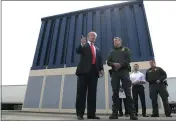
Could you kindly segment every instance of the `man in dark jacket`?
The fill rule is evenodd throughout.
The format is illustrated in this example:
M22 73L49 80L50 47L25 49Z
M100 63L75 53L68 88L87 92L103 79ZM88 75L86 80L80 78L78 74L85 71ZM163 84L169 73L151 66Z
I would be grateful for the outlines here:
M86 99L87 96L87 118L90 119L101 119L98 117L96 117L96 97L97 87L97 83L99 76L103 76L104 72L103 66L103 62L100 51L94 44L95 40L96 40L97 34L94 32L90 32L87 37L88 37L86 41L86 37L81 39L81 43L76 49L76 53L79 54L80 54L80 61L77 67L76 74L78 76L77 81L77 89L76 106L77 118L80 120L84 119L83 118L84 113L85 109Z
M119 93L120 81L121 79L123 89L124 89L126 97L128 111L129 111L131 121L132 120L136 120L138 119L135 114L134 106L133 101L131 94L131 83L129 75L130 67L131 58L130 51L127 47L124 47L121 45L122 41L119 37L115 37L114 40L114 47L110 52L107 61L108 66L111 66L112 68L112 73L111 78L112 76L111 82L113 94L112 98L113 102L112 109L112 115L108 118L111 119L118 119L119 100Z
M146 81L150 82L149 83L149 85L150 97L152 101L152 105L153 111L151 117L159 117L158 104L157 100L158 94L161 96L163 103L166 117L171 117L171 112L168 101L168 97L169 95L166 87L166 83L165 81L167 77L167 75L165 71L160 67L158 67L156 66L154 61L152 59L150 62L150 66L151 66L146 72Z

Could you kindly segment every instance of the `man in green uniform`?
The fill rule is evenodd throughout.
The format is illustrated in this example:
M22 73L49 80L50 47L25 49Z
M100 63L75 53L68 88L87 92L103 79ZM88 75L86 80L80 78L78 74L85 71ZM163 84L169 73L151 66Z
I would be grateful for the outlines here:
M156 67L155 63L152 59L150 62L150 66L151 66L146 72L146 81L150 82L149 83L149 85L150 97L152 101L152 105L153 111L151 117L159 117L158 104L157 100L158 94L159 94L163 102L164 109L166 117L171 117L171 112L168 101L168 96L169 96L166 86L167 86L167 82L166 81L167 75L165 71L161 68L160 67Z
M112 97L113 102L112 109L112 115L108 118L111 119L118 119L119 100L119 93L120 81L121 79L122 86L125 92L127 104L127 108L129 112L131 121L132 120L136 120L138 119L135 114L134 106L133 101L131 94L131 82L129 76L129 71L131 71L130 65L131 59L130 50L126 47L124 47L120 44L122 44L122 40L118 37L115 37L114 40L114 47L110 52L107 61L108 66L112 67L111 83L112 87L113 96Z

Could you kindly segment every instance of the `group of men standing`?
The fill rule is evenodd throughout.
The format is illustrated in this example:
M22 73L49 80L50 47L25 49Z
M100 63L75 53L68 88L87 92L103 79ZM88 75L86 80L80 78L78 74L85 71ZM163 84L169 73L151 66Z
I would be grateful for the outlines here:
M111 67L111 83L113 95L112 96L113 105L112 106L112 113L108 119L118 119L119 113L119 105L120 101L119 98L120 80L124 91L126 96L126 102L125 100L127 110L131 120L137 120L138 108L138 94L140 98L142 105L142 116L147 117L146 111L145 98L144 88L143 83L149 82L150 97L152 101L153 112L152 117L159 117L157 98L158 92L162 99L164 106L166 116L169 117L171 116L171 113L168 102L168 95L166 87L165 80L167 76L164 70L160 67L156 67L154 61L150 61L151 68L147 70L145 77L141 72L138 71L140 65L134 64L134 71L130 76L129 73L131 70L130 64L131 60L131 56L130 51L127 47L123 47L121 38L115 36L114 40L114 47L110 50L109 55L107 59L107 65ZM103 76L104 74L103 62L100 50L94 44L96 40L97 34L94 32L88 32L87 38L82 36L80 45L76 49L76 53L80 55L80 61L77 67L76 73L77 77L77 86L76 105L76 109L77 117L80 121L84 119L84 115L86 104L86 97L87 99L87 119L99 119L101 118L96 116L96 98L97 86L98 78ZM131 93L131 86L132 89L133 99Z

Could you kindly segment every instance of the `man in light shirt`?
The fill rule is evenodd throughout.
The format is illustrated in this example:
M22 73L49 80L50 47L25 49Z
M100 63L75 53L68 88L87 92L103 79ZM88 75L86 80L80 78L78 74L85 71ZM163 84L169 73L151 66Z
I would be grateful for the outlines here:
M138 71L139 67L139 66L140 65L136 64L132 67L134 68L134 72L132 74L131 72L130 78L132 82L132 93L134 101L136 111L136 115L138 115L138 94L139 96L141 101L142 109L142 113L143 117L148 117L148 115L146 113L146 106L145 97L144 84L146 83L144 74Z

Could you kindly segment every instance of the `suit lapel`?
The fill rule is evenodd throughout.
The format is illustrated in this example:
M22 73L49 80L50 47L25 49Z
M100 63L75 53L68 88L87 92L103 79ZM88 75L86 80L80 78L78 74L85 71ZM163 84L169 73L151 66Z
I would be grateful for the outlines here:
M99 49L95 46L96 58L97 60L97 57L99 53L98 54Z
M85 46L87 46L89 51L92 53L90 44L87 42L87 45Z

